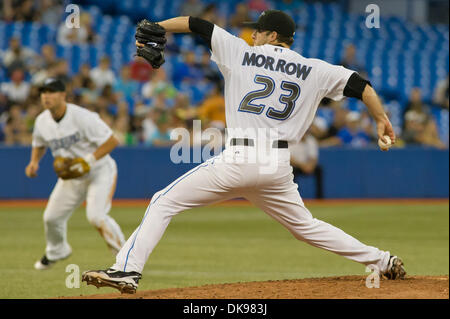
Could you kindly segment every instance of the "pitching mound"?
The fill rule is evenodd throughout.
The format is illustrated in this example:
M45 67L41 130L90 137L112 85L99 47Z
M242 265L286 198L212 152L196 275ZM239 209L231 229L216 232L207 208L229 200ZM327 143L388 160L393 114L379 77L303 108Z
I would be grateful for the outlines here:
M408 276L403 280L396 281L380 280L380 288L366 288L366 277L358 276L343 276L341 277L334 277L276 281L221 284L182 288L175 288L158 290L140 291L133 295L122 294L118 293L75 297L80 298L99 299L122 298L165 299L332 299L336 298L341 299L449 299L449 276Z

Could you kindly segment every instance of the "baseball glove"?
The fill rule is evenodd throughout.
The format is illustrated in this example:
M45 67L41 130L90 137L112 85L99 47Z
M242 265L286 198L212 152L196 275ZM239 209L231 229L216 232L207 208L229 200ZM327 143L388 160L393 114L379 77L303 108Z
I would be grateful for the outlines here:
M166 33L165 29L158 24L144 19L139 22L137 26L135 37L138 42L144 45L143 47L137 46L137 56L143 57L146 60L151 64L153 68L157 69L165 62L164 55L164 50L166 41L165 33Z
M88 163L84 159L80 157L76 158L55 157L53 164L54 169L57 175L64 180L76 178L86 175L90 171L90 167Z

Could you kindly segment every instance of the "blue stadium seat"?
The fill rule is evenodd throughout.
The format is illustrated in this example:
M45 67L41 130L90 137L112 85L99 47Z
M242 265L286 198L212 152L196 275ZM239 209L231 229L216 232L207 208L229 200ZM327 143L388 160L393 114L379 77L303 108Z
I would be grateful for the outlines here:
M316 117L320 117L326 120L327 126L329 126L333 123L334 113L333 109L324 107L319 107L317 111Z
M8 81L7 80L7 78L6 73L4 69L5 68L1 68L0 66L0 83Z
M440 137L442 141L446 141L448 147L449 137L449 111L436 107L432 107L432 114L438 126L438 132Z

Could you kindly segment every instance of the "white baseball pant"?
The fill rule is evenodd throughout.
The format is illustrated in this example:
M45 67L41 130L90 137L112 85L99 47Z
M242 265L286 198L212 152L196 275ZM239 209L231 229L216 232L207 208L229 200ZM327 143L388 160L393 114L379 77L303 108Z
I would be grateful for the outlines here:
M221 154L197 166L154 195L147 209L140 225L134 232L116 256L116 262L111 268L125 272L135 271L141 273L150 254L161 238L172 217L185 210L243 196L284 226L298 239L312 245L335 253L368 266L376 266L381 271L386 271L390 253L371 246L367 246L343 231L325 222L315 219L304 205L293 179L292 168L289 161L290 154L288 149L273 149L266 155L271 157L271 163L276 162L275 169L262 169L264 165L258 159L255 164L248 160L252 152L256 152L256 147L240 146L228 146Z
M59 178L51 194L43 216L46 239L46 255L49 260L56 260L66 258L71 254L72 250L67 240L67 223L73 212L86 199L86 211L88 220L100 233L113 253L117 253L125 242L125 239L120 227L113 218L108 215L111 208L111 202L116 187L117 171L116 163L112 158L108 158L99 163L92 168L89 174L80 178L65 180Z

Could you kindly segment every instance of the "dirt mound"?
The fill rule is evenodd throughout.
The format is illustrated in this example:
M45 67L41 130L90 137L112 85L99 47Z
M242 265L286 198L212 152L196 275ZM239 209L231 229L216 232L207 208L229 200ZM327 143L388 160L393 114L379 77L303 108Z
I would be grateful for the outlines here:
M118 293L75 297L76 298L99 299L122 298L157 299L336 299L449 299L449 276L408 276L403 280L393 281L381 280L378 288L366 288L366 277L360 276L343 276L341 277L332 277L262 282L253 282L207 285L204 286L156 290L140 291L133 295L122 294Z

